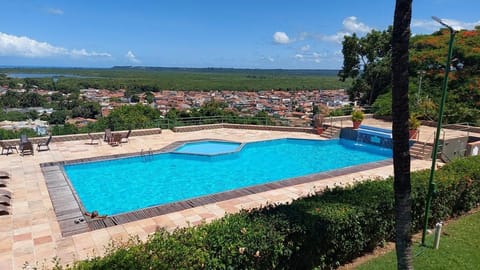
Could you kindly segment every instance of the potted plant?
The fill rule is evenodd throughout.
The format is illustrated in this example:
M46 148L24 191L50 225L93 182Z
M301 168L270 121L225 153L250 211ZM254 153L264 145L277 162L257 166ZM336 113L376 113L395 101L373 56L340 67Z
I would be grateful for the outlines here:
M328 116L329 112L329 108L325 105L321 104L318 107L318 113L314 115L313 119L314 121L314 127L316 128L318 135L321 135L322 134L324 130L323 123L325 117Z
M353 124L353 129L358 129L361 123L365 117L364 112L360 110L354 110L351 115Z
M409 127L409 137L410 139L414 139L417 135L418 129L421 124L420 120L418 120L416 116L412 114L412 116L411 114L408 121Z

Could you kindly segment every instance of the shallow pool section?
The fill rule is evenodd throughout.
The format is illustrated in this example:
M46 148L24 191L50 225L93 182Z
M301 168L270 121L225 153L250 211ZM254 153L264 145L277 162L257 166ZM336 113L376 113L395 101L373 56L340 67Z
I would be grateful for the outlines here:
M242 188L297 177L383 160L391 158L391 149L359 144L349 140L327 140L280 139L243 144L241 151L226 155L207 156L179 154L174 152L157 154L151 158L133 157L77 164L65 165L64 169L84 208L88 211L96 210L103 214L114 215L154 206L160 205Z
M176 153L193 154L202 155L216 155L230 153L238 151L241 147L241 143L220 141L201 141L199 142L192 142L186 143L181 146L177 148L172 152Z

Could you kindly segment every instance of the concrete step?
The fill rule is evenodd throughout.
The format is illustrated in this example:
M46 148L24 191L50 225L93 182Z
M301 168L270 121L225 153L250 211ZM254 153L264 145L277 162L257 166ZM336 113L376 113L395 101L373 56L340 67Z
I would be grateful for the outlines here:
M419 142L415 142L410 148L410 156L419 159L431 159L431 155L433 150L433 146L429 144L424 145L423 143Z
M338 138L341 130L341 128L334 126L324 126L324 130L320 137L328 139L334 138Z

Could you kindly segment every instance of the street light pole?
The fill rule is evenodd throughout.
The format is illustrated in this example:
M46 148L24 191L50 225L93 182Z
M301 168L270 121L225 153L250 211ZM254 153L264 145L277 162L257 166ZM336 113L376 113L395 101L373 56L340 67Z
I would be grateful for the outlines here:
M453 43L456 32L452 27L446 24L440 19L434 16L431 18L436 21L450 30L450 37L449 41L448 50L447 60L445 68L445 74L442 85L442 93L437 123L437 127L436 131L433 151L432 158L432 163L430 173L428 188L428 192L426 200L426 205L424 219L424 223L422 237L422 245L425 246L425 240L428 223L430 209L432 197L435 190L435 185L433 181L435 170L436 161L439 143L439 138L441 130L443 117L443 111L447 92L448 76L450 69L450 65L453 48Z
M417 73L419 76L419 84L417 96L417 104L420 103L420 96L422 84L422 79L423 77L426 73L426 71L422 70Z

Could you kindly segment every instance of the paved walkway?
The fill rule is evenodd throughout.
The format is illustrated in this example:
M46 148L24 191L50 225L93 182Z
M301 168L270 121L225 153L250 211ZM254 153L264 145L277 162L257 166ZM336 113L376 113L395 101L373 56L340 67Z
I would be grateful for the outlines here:
M106 144L88 145L89 140L79 141L56 142L50 144L51 151L35 152L34 156L21 156L17 154L6 156L0 156L0 170L9 172L11 176L8 188L13 193L12 198L11 215L0 216L0 269L21 269L27 261L32 265L37 263L51 266L51 259L56 256L65 264L94 255L102 255L105 248L111 240L125 240L131 235L137 235L144 240L158 228L164 227L171 231L176 227L194 225L213 220L230 213L238 212L241 208L252 208L270 203L287 202L335 184L341 185L373 177L385 177L393 174L393 166L391 165L332 178L283 188L218 202L146 219L66 237L62 237L39 163L52 162L118 154L138 152L142 149L160 149L176 141L203 139L207 138L232 140L242 142L291 137L298 138L319 139L319 135L296 132L288 132L230 129L213 129L183 133L175 133L165 129L162 134L132 137L129 143L116 147L112 147ZM429 168L430 161L412 160L412 170Z

